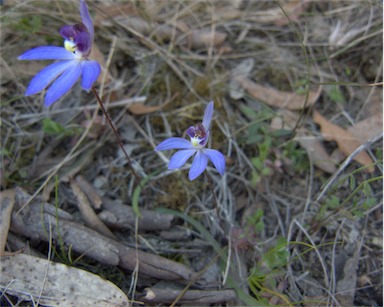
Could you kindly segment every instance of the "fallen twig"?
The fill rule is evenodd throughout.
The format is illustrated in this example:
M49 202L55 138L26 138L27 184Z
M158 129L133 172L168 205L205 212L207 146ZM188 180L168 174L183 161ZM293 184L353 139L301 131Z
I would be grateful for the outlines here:
M103 206L102 204L103 211L99 215L100 219L109 227L117 229L131 228L132 229L134 228L136 216L131 206L126 205L121 203L122 202L112 200L107 198L103 198ZM140 212L142 216L139 220L138 229L147 231L164 230L169 229L174 218L174 216L167 214L162 214L145 209L141 207Z
M140 273L150 277L166 280L171 280L183 282L187 282L195 277L196 273L192 271L182 264L157 255L150 254L142 251L136 251L89 228L71 221L59 218L48 212L56 208L46 202L41 210L41 202L37 199L33 199L29 206L17 214L13 212L12 217L11 230L26 237L49 241L49 236L48 231L50 228L52 237L55 241L61 241L67 246L71 246L73 251L91 258L105 264L117 266L133 271L138 260ZM24 203L30 199L30 195L20 188L16 188L16 196L15 209L22 207Z
M71 179L70 184L72 190L77 200L76 204L84 219L87 225L110 238L116 239L115 235L112 232L100 219L93 209L87 197L83 192L75 181Z
M178 303L195 305L200 304L204 305L222 303L232 300L236 299L236 292L232 289L226 289L222 290L189 290L184 292L183 296L179 299ZM149 303L162 303L171 304L181 294L182 290L169 289L145 288L145 296L140 299L143 301Z

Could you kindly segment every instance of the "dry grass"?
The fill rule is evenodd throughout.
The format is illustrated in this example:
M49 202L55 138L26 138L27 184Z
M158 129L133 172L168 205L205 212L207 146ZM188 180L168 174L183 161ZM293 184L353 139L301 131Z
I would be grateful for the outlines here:
M378 1L213 1L143 1L87 2L95 23L95 57L104 64L103 79L97 84L139 177L150 177L139 198L139 207L152 210L162 207L179 211L199 222L221 247L231 251L232 261L228 268L213 264L204 275L216 289L231 287L221 285L228 274L248 293L250 280L256 276L265 278L257 287L259 303L311 305L380 305L382 301L382 160L382 135L364 147L376 164L374 173L363 172L353 160L338 165L333 174L327 174L316 167L295 140L279 138L270 128L271 119L279 115L279 108L269 107L231 82L238 68L256 83L276 90L302 94L307 89L314 90L323 83L321 94L313 107L300 111L300 128L305 129L321 141L322 135L310 117L314 108L338 126L347 127L382 111L382 85L370 86L382 82L382 4ZM63 44L57 32L61 25L78 22L78 1L55 1L4 1L1 14L1 139L2 161L1 190L23 187L31 194L42 195L45 200L55 204L54 179L58 175L58 205L81 220L68 179L80 174L94 186L100 196L132 204L136 185L121 150L97 107L95 98L75 86L70 93L48 109L43 106L42 95L23 97L29 79L47 63L17 61L17 55L34 46ZM200 120L206 103L213 99L216 103L210 145L227 156L227 172L222 178L211 165L207 170L213 181L213 192L205 175L189 183L187 176L188 165L179 171L167 171L169 152L158 153L153 150L159 142L170 136L185 136L185 130ZM139 232L134 229L115 229L114 233L121 242L181 262L196 271L203 270L218 254L204 234L180 218L169 232L184 234L183 240L165 239L162 232ZM116 273L116 268L103 266L88 258L82 266L118 284L129 296L138 300L146 287L154 287L162 281L129 272ZM66 132L52 133L42 125L45 117L60 124ZM263 151L261 144L266 145L267 157L260 162L270 172L262 174L255 161ZM131 108L134 103L152 107L167 103L156 111L142 108L143 115ZM29 244L34 250L47 254L47 245L32 240ZM338 148L334 142L328 142L325 149L330 153ZM253 69L241 68L240 64L251 58ZM240 296L233 304L241 304L247 300ZM282 236L288 243L282 246L277 243ZM2 304L10 304L11 299L2 298ZM244 107L250 108L256 115L245 112ZM215 209L215 192L219 211ZM361 184L362 190L354 191Z

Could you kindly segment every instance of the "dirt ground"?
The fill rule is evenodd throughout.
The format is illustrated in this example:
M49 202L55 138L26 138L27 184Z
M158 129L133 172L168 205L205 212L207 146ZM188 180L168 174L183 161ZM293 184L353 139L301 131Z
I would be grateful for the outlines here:
M383 108L383 3L375 0L328 1L296 0L277 1L215 0L178 1L174 0L86 1L96 30L91 58L100 63L103 71L94 86L119 133L120 145L100 108L95 96L82 90L79 81L65 96L48 108L44 106L44 92L26 97L24 93L33 76L53 61L21 61L16 58L30 48L47 45L64 46L59 31L62 25L80 23L79 1L38 1L6 0L1 2L1 212L1 306L128 306L154 305L269 306L383 306L383 170L382 166ZM187 178L192 158L181 169L169 170L168 163L175 150L155 151L156 145L170 137L189 138L185 130L203 121L204 110L210 101L214 101L214 110L207 147L220 151L225 157L226 169L222 176L211 162L202 175L191 181Z

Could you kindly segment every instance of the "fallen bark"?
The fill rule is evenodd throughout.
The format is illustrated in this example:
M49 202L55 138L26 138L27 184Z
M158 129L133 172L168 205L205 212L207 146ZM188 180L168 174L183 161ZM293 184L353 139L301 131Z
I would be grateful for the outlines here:
M103 210L99 215L100 218L108 227L116 229L124 229L129 228L134 229L136 215L131 207L120 202L112 200L107 198L102 198L103 202L102 206ZM174 216L167 214L163 214L155 212L145 209L139 209L142 216L138 221L138 230L149 231L165 230L170 228L173 220Z
M115 235L112 232L100 219L98 215L94 211L86 195L80 188L78 184L74 180L70 179L70 185L73 192L77 200L77 206L82 215L82 217L86 223L86 225L112 239L116 239Z
M170 260L166 258L130 248L87 227L74 222L59 218L49 213L54 211L55 207L47 203L44 204L36 198L18 214L16 213L31 196L25 192L20 188L16 188L15 209L12 214L11 231L27 237L42 240L49 242L51 237L58 242L62 242L67 246L71 246L73 251L109 265L118 265L125 269L132 271L138 268L140 274L159 279L179 281L185 283L196 278L197 274L182 264Z
M91 183L88 182L83 176L79 175L75 178L77 184L79 187L88 198L95 209L100 209L102 204L102 200L100 196L98 194L96 190Z

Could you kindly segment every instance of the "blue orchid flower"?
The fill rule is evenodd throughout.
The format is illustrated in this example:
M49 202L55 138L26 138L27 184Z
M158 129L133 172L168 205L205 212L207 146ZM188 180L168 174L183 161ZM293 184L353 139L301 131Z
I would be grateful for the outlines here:
M202 174L206 168L209 160L211 161L219 173L223 175L225 171L225 159L223 154L217 150L205 148L209 138L210 133L209 129L213 114L214 104L212 100L206 107L202 123L189 127L186 132L190 138L190 142L186 139L178 137L173 137L165 140L158 145L154 150L159 151L173 149L180 149L180 151L176 152L171 158L169 162L168 169L177 169L182 167L187 161L191 157L196 154L189 172L189 180L192 181Z
M91 49L94 36L94 30L92 21L85 0L80 0L80 14L82 19L82 23L71 25L65 25L60 30L61 36L65 39L64 43L64 47L50 46L41 46L27 51L18 57L19 60L59 60L40 71L31 81L26 91L25 96L33 95L40 92L49 87L46 94L44 104L48 107L69 91L82 75L81 85L84 90L89 91L101 72L101 68L98 62L88 59Z

